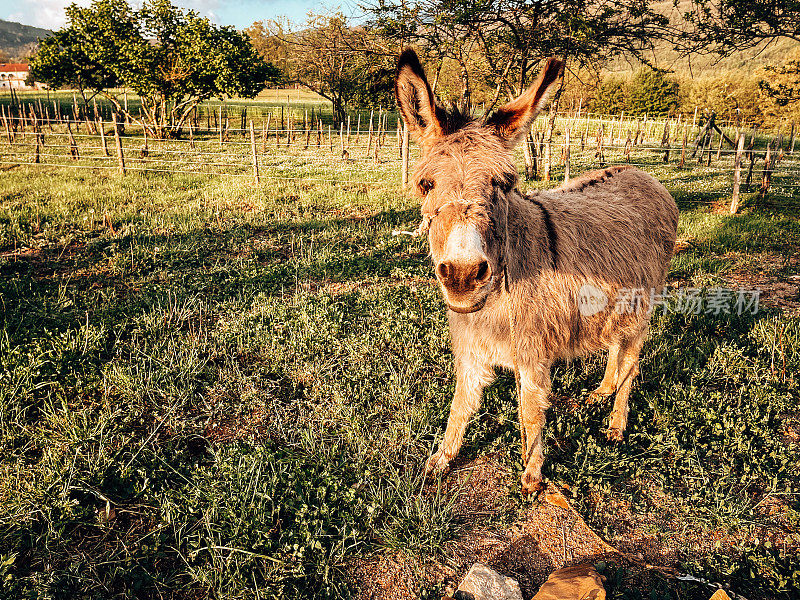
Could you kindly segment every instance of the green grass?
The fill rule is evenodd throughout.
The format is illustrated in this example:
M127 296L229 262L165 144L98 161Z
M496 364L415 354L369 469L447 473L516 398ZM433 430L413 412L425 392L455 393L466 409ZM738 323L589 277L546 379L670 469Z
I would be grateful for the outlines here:
M342 597L353 591L345 572L350 560L396 549L419 561L437 557L466 528L487 524L483 516L468 522L456 515L452 494L423 487L421 467L443 431L454 387L445 309L433 284L425 241L392 237L391 230L415 226L419 207L389 180L385 187L349 185L347 179L365 176L357 164L342 182L269 180L256 187L248 178L81 171L48 166L9 168L0 183L0 546L0 596L8 598L213 597ZM748 598L793 597L800 591L798 441L800 319L769 308L754 316L658 316L643 354L642 377L634 390L628 441L613 447L601 433L609 407L603 404L549 412L547 478L570 484L583 517L613 545L621 534L617 507L621 501L643 520L659 518L658 534L677 538L688 526L700 537L721 533L728 542L716 552L681 551L681 569L730 585ZM646 167L667 183L682 208L679 236L693 241L673 262L671 280L697 286L720 286L728 273L776 255L797 256L800 226L793 195L775 196L768 205L749 197L744 214L733 217L711 211L710 204L729 194L727 176L702 169L679 170L652 162ZM506 373L487 392L484 408L469 430L463 454L468 458L509 447L508 467L517 469L513 379ZM579 399L603 376L600 356L555 367L554 393ZM706 587L662 585L663 598L708 597ZM641 597L623 572L615 572L612 597ZM102 225L104 213L114 222L115 236ZM784 275L797 274L797 261L781 268ZM524 501L514 495L512 512L524 510Z

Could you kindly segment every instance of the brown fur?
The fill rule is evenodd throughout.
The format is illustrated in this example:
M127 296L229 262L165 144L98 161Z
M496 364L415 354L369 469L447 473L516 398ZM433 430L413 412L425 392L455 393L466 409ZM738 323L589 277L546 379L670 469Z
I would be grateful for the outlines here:
M621 440L627 421L630 386L638 371L638 357L649 324L649 290L662 291L676 236L678 210L671 196L657 180L633 167L613 167L587 173L557 188L524 196L516 189L517 175L510 149L523 135L562 70L561 63L550 58L537 83L521 97L498 110L484 125L472 121L453 131L445 123L433 123L439 113L434 105L423 109L429 121L408 123L413 134L422 142L423 154L415 173L422 201L422 213L430 218L429 240L438 280L448 307L456 373L456 390L442 446L428 461L427 470L442 470L459 451L467 423L480 404L483 389L494 377L492 366L514 368L509 318L514 318L522 390L520 420L528 441L523 487L531 491L540 485L543 453L541 440L550 389L550 367L554 361L608 349L609 361L603 381L595 394L616 396L608 433L609 439ZM610 299L606 308L588 317L578 310L579 290L588 283ZM615 311L615 300L622 289L645 289L639 311ZM430 90L425 80L414 80L420 70L405 67L401 56L396 89ZM409 96L397 93L404 119L416 119L407 105Z

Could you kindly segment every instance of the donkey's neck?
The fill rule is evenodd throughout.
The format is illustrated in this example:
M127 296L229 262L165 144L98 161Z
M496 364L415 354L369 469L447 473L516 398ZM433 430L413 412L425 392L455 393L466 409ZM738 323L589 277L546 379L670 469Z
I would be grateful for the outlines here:
M508 249L507 266L511 278L528 278L545 269L554 270L558 268L559 259L558 232L547 206L541 202L536 195L524 196L516 190L509 195L508 235Z

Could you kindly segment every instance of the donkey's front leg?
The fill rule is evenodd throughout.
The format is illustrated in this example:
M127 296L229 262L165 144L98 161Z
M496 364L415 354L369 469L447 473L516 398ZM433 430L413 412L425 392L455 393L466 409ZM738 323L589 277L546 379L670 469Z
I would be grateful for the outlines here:
M546 420L545 412L549 406L549 396L551 387L550 372L550 363L540 363L530 368L520 368L521 385L520 420L526 434L527 449L523 461L526 466L521 479L523 492L532 493L541 489L542 479L542 467L544 458L542 432Z
M426 474L433 472L443 472L447 467L449 463L458 453L461 447L466 427L470 419L480 406L483 390L494 377L494 373L489 365L480 362L473 357L466 357L456 360L456 386L444 438L439 450L428 459L425 470Z

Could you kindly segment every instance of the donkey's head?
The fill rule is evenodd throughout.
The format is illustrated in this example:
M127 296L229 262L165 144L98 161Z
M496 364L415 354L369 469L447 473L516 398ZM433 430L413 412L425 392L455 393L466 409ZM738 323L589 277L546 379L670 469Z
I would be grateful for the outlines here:
M506 251L506 228L509 196L517 185L517 175L512 150L525 135L532 121L546 102L547 96L562 72L563 62L549 58L537 80L526 92L481 121L472 120L455 111L446 111L437 105L417 55L410 49L401 54L394 86L398 105L411 134L420 144L422 155L413 175L421 199L423 219L430 223L429 240L436 275L449 308L462 314L481 310L492 291L498 289L502 282Z

